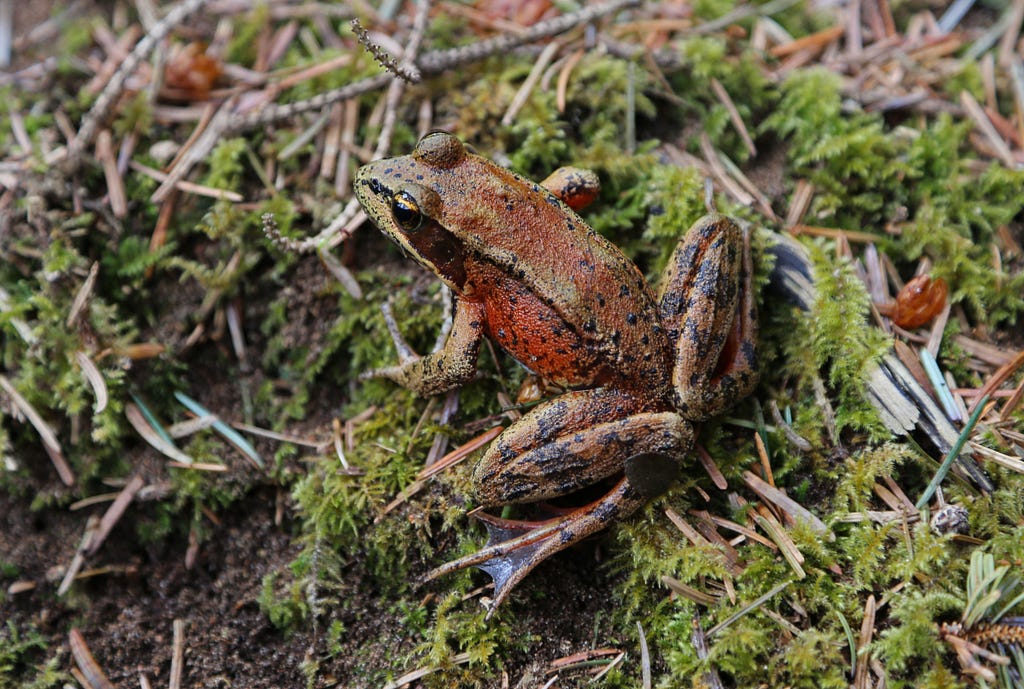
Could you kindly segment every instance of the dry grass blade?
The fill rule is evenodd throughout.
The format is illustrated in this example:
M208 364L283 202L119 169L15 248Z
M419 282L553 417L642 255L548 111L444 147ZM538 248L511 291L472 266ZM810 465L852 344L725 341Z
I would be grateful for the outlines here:
M707 661L710 655L710 651L707 641L707 636L703 629L699 615L695 613L691 619L691 643L696 652L697 657L702 661ZM706 671L701 678L708 689L723 689L723 685L721 679L713 665Z
M88 355L81 351L75 353L76 360L81 368L84 376L89 383L93 390L96 398L94 413L98 414L102 412L106 409L108 402L108 392L104 377L95 364Z
M83 310L88 303L94 289L98 275L99 265L99 261L94 261L85 280L77 292L65 323L66 327L70 329L74 326Z
M641 655L642 685L644 689L651 689L652 685L651 666L651 661L645 633L641 624L638 620L636 623L637 626Z
M407 686L420 679L441 669L439 666L427 666L412 671L383 686L382 689L400 689ZM468 663L471 656L467 653L460 653L451 657L448 662L451 665L460 665Z
M725 191L741 205L750 206L754 204L755 200L754 196L743 189L741 185L730 176L721 161L721 155L714 147L709 136L706 132L701 132L700 145L706 164L717 181L721 184Z
M161 198L160 203L166 203L171 189L175 189L184 192L237 203L242 202L245 198L236 192L201 185L177 178L172 181L171 175L132 160L129 164L130 168L159 182L171 185Z
M130 403L125 406L125 415L133 427L152 447L171 459L182 464L189 465L194 463L193 459L159 434L154 428L135 404Z
M788 581L777 585L767 592L731 615L727 618L707 631L705 635L708 638L712 637L718 632L726 628L734 622L749 613L755 610L789 586L792 582Z
M797 224L790 227L790 232L793 236L802 234L825 237L835 239L844 238L850 242L868 243L878 241L878 235L867 232L835 228L823 227L801 224Z
M767 533L778 546L781 553L794 572L798 579L805 579L806 573L802 567L803 557L796 545L779 523L763 515L755 514L753 518L758 525Z
M720 82L716 78L712 78L711 82L711 86L716 96L728 112L730 119L740 136L748 152L752 156L757 156L757 150L752 138L734 102Z
M70 487L75 481L75 476L64 456L55 433L29 402L15 389L6 376L0 373L0 386L8 395L14 404L29 421L38 433L43 443L44 447L62 482Z
M698 460L714 484L718 489L723 491L728 489L728 483L724 475L705 448L698 445L696 452Z
M972 404L971 408L972 412L977 406L980 406L980 398L990 396L1018 369L1024 366L1024 349L1015 355L1011 360L999 368L986 382L978 392L978 397Z
M775 484L774 477L766 447L760 433L754 432L755 448L757 452L761 466L762 472L768 484L774 488Z
M69 634L69 645L76 664L84 677L88 689L114 689L114 685L109 680L92 655L83 637L77 628L72 628Z
M683 597L695 603L709 607L715 604L719 599L717 597L690 586L668 575L663 575L661 578L662 583L674 593Z
M738 523L702 510L691 510L690 514L696 518L710 522L719 527L732 531L761 544L774 551L777 547L774 542L762 536L752 529Z
M1022 23L1024 19L1024 0L1014 0L1006 30L1000 40L998 52L999 64L1003 66L1010 65L1013 60L1019 58L1019 48L1014 49L1018 44Z
M846 30L844 26L834 26L795 40L783 45L775 46L769 51L772 56L778 58L788 57L799 52L807 50L820 51L828 44L842 36Z
M97 137L96 146L96 156L102 166L107 185L110 207L115 217L123 219L127 216L128 210L127 198L123 180L118 170L113 148L113 139L109 130L103 129Z
M665 513L668 518L693 545L700 547L711 546L710 542L695 529L684 519L676 512L670 508L666 508Z
M1001 421L1008 422L1012 413L1014 412L1024 398L1024 379L1022 379L1004 405L999 414Z
M424 468L417 476L418 481L429 478L463 460L476 450L487 445L503 431L505 427L497 426L486 431L462 445L429 466Z
M1024 474L1024 459L1005 454L984 446L979 443L969 442L970 448L975 455L986 459L1005 468L1018 473Z
M546 670L546 674L551 674L568 670L590 667L598 663L606 663L608 658L618 656L623 652L618 649L612 648L600 648L576 653L556 659L551 662Z
M984 111L972 95L966 91L960 93L960 101L966 111L995 153L1006 166L1012 169L1016 167L1017 162L1013 154Z
M822 521L801 505L781 491L747 470L743 475L743 479L750 489L756 493L763 499L777 506L792 518L794 522L803 522L816 533L823 535L828 533L828 528Z
M865 610L857 646L857 657L853 660L855 665L853 689L870 689L868 669L869 665L869 649L874 630L876 603L874 595L869 595L865 605Z
M544 72L561 47L561 43L556 40L548 44L541 52L523 83L510 103L501 121L502 126L508 127L513 123L521 108L525 105Z

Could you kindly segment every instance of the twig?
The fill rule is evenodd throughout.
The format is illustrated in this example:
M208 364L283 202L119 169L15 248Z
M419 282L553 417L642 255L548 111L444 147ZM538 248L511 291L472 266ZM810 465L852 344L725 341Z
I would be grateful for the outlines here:
M638 4L639 0L612 0L608 2L597 3L577 12L560 16L534 25L520 34L501 36L458 48L429 51L420 55L416 62L423 76L434 75L460 65L477 61L492 55L508 51L519 46L556 35L622 9ZM234 133L287 119L301 113L320 109L328 105L379 89L393 79L393 74L383 73L313 97L297 103L269 106L254 114L234 116L227 121L226 131Z
M746 126L734 102L720 82L716 78L712 78L711 82L711 86L716 96L726 109L733 124L740 136L750 155L757 156L757 150Z
M352 19L350 25L358 41L370 52L381 67L408 83L417 83L422 79L421 75L414 65L409 70L409 62L404 60L401 64L381 46L373 42L366 30L358 19ZM419 6L430 5L421 1Z
M169 689L180 689L182 680L183 668L185 622L180 619L175 619L172 624L173 633L172 650L172 655L169 682Z
M172 176L133 160L129 164L133 170L169 185L171 189L176 189L184 192L239 203L245 198L236 192L207 186L194 183L178 178L171 183ZM166 195L160 198L160 203L167 203Z
M373 157L375 159L383 157L390 149L392 135L398 116L398 109L408 78L392 80L389 86L385 102L385 109L382 125ZM413 26L401 62L397 67L400 74L405 73L415 77L412 81L417 81L421 78L415 65L416 57L424 35L429 14L430 4L429 0L419 0L418 7Z
M90 556L96 553L113 529L133 500L135 496L144 485L143 479L136 474L128 482L105 512L96 531L85 550L85 555Z
M85 561L85 552L89 545L92 541L99 524L99 519L94 516L90 516L86 522L82 537L70 562L65 570L62 580L56 591L58 597L63 596L69 589L74 580L76 579Z

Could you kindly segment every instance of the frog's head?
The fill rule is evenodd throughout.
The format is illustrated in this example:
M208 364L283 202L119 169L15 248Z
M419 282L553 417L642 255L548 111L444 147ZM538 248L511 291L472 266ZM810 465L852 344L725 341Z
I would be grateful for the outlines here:
M356 174L354 185L355 194L372 221L407 253L458 292L465 279L462 257L462 243L442 225L443 200L440 191L444 193L446 179L451 180L455 169L467 156L467 148L457 137L445 132L432 132L423 137L410 155L374 161L361 167Z

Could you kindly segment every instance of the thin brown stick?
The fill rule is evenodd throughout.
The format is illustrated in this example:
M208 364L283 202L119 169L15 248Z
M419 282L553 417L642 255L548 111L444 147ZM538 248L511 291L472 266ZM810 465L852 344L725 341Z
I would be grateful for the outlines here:
M172 649L172 655L169 682L169 689L181 689L182 683L184 652L184 646L185 622L180 619L174 619L172 625L173 634Z
M114 155L112 135L109 129L104 129L98 134L96 144L96 157L102 165L107 186L109 203L114 216L123 219L128 215L128 203L123 180L118 171L116 159Z
M114 689L114 687L96 661L82 635L77 628L72 628L69 634L69 645L76 664L86 681L87 689Z
M128 482L111 505L107 509L102 518L98 528L85 551L86 556L95 554L106 539L145 483L140 476L135 475Z

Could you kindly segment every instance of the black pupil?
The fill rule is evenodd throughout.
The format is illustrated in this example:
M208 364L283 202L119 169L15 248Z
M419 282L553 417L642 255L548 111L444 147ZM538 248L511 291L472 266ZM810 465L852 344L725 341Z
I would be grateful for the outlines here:
M420 224L421 216L415 203L406 198L400 196L395 198L392 207L393 216L396 222L403 228L409 230L414 229Z

